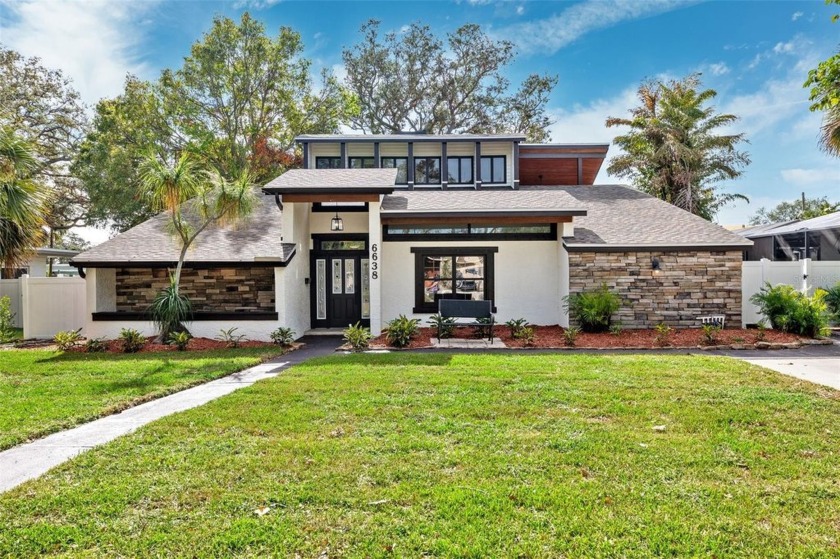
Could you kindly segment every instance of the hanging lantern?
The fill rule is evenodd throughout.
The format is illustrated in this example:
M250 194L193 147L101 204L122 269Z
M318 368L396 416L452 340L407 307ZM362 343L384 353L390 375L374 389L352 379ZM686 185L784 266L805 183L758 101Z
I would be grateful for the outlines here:
M339 232L344 230L343 220L336 211L336 215L331 220L331 225L330 230L334 232Z

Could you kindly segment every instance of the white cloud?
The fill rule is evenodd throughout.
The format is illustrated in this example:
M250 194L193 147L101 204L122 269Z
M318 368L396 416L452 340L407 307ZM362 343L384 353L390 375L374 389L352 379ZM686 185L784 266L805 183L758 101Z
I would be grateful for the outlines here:
M516 8L516 14L519 15L523 15L525 11L525 9L524 5L518 5Z
M258 10L268 8L273 6L281 2L283 0L238 0L234 5L235 8L240 9L242 8Z
M836 167L830 168L824 168L804 169L798 168L781 170L781 175L784 181L796 187L804 187L810 185L826 182L832 182L836 184L840 184L840 168Z
M142 60L138 47L143 37L143 14L155 5L157 1L137 2L106 2L101 0L82 2L60 0L38 1L33 0L17 1L0 0L6 13L3 21L2 40L4 44L26 56L39 56L46 67L59 69L72 79L76 88L86 103L93 104L101 98L113 96L121 92L126 73L132 73L147 77L151 70Z
M730 69L725 62L721 62L717 63L709 64L708 68L711 73L716 76L719 76L727 74L730 72Z
M785 54L790 53L794 51L795 45L794 40L786 42L780 42L775 45L772 51L777 54Z
M692 0L653 0L645 2L634 0L614 0L608 1L588 0L579 4L572 5L561 12L548 18L515 24L497 30L492 34L513 41L525 52L544 52L553 53L593 30L608 28L624 21L649 17L688 5Z
M794 12L791 17L791 21L796 21L804 15L805 14L801 11L796 11L798 12Z

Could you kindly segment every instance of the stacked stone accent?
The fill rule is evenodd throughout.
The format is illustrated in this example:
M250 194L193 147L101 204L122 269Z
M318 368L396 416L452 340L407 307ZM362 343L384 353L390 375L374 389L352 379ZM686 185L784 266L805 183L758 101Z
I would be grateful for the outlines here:
M275 312L275 294L274 267L244 267L242 268L183 268L180 282L180 291L190 299L195 312ZM116 270L116 310L124 312L145 312L158 292L170 284L168 269L132 268L121 268Z
M569 252L570 282L570 294L596 289L604 283L621 297L622 305L612 320L619 321L623 328L652 328L661 323L674 327L700 327L698 316L717 314L726 315L726 326L740 327L742 306L741 285L742 251L670 251L664 252ZM652 258L660 260L661 273L655 276L652 269Z

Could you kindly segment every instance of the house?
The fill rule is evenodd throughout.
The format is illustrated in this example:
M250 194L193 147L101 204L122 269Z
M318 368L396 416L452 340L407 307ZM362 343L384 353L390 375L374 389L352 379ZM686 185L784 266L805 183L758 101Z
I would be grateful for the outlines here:
M725 314L732 323L741 323L741 257L753 242L628 186L593 184L608 150L608 145L528 144L522 135L308 135L297 138L303 153L303 169L290 170L264 186L260 203L251 218L237 228L210 228L202 234L188 254L181 287L194 304L193 334L211 336L234 325L251 338L264 339L279 325L291 327L300 335L313 329L342 328L360 321L377 334L387 321L401 314L424 319L434 314L440 298L492 299L499 321L522 317L534 324L570 324L562 299L567 295L606 284L620 294L623 305L617 316L624 328L649 328L661 322L674 326L699 326L698 315ZM166 228L166 216L158 216L80 255L72 261L86 275L89 311L88 336L114 336L124 326L154 331L145 312L157 292L167 284L167 270L177 262L178 246Z
M49 269L49 260L54 258L53 267L53 274L65 276L77 274L77 269L66 264L60 264L57 260L68 260L80 253L76 250L61 249L48 247L38 247L23 266L10 270L4 269L0 270L0 279L17 279L24 275L28 275L31 277L47 277L47 273Z
M817 261L840 261L840 211L806 220L797 220L756 226L734 231L739 235L753 241L753 246L746 250L746 259L752 261L764 259L775 261L790 261L808 258Z

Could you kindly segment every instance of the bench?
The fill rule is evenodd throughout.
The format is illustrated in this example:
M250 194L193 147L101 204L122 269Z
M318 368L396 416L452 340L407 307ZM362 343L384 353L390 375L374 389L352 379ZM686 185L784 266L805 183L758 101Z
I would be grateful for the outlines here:
M494 316L492 312L492 301L449 299L441 298L438 302L438 306L439 313L442 318L465 319L473 319L472 322L464 323L459 321L458 325L471 326L476 326L484 328L488 335L488 339L492 345L493 337ZM442 324L438 324L438 339L440 342L442 330Z

